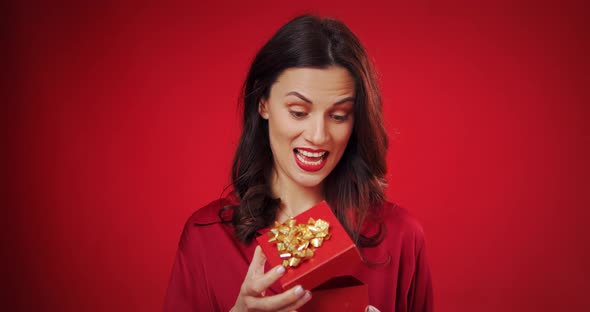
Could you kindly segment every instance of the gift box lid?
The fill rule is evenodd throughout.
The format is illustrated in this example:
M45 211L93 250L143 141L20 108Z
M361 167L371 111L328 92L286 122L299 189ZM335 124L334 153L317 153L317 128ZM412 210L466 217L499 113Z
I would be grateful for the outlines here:
M336 217L327 203L323 201L301 214L294 217L297 223L307 223L310 218L323 220L329 223L329 232L331 237L323 242L322 246L314 249L314 255L309 259L300 263L298 267L287 267L286 273L281 277L279 281L284 290L300 284L306 289L312 289L334 277L339 276L348 268L352 266L356 266L361 260L359 252L351 239ZM275 243L269 241L269 237L270 228L260 230L261 235L256 238L272 268L283 262Z

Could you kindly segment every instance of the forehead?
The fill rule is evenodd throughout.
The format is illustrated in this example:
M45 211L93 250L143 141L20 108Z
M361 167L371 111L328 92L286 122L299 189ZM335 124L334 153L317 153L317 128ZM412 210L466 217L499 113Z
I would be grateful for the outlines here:
M303 93L307 96L318 99L345 96L354 96L354 79L347 69L339 66L331 66L326 68L313 68L309 67L293 68L286 69L281 74L273 85L271 91L271 97L276 96L284 96L291 91L295 91Z

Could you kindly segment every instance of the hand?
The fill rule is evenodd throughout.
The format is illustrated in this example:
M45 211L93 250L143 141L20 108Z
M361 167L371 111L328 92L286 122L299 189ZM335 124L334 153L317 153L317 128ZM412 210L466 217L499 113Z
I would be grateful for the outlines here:
M281 265L269 270L265 275L264 270L264 265L267 260L259 245L255 250L253 258L235 304L230 312L257 311L291 311L300 307L311 299L311 293L305 290L300 286L296 286L280 294L272 296L265 297L265 290L269 287L285 273L285 268Z
M380 310L379 310L373 306L369 305L368 305L365 310L365 312L380 312Z

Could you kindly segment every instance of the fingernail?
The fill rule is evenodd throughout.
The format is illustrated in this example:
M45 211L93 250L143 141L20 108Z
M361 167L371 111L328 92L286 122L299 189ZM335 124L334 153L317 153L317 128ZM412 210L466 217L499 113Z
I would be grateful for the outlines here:
M281 265L282 266L277 267L276 270L277 274L278 274L282 275L285 271L285 267Z
M296 286L295 290L294 291L297 296L299 296L303 294L304 290L302 286Z
M370 305L368 305L366 311L369 312L378 312L378 310L374 307Z
M303 298L304 301L306 301L312 298L310 297L312 296L310 291L307 291Z

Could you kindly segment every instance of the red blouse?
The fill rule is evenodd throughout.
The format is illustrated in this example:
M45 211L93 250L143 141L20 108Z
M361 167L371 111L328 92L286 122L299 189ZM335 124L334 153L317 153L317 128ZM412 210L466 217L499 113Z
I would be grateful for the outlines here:
M164 311L229 311L236 301L240 288L257 245L256 240L248 245L236 240L231 223L221 223L218 215L219 209L230 202L224 199L212 203L198 210L188 219L181 237L164 304ZM377 265L369 265L362 263L348 269L343 275L351 275L369 286L369 303L383 312L390 311L433 311L433 297L431 277L426 252L423 231L417 221L402 208L387 202L382 207L381 217L385 224L386 233L385 238L377 247L360 248L361 252L368 261L382 263L391 257L387 264ZM362 233L376 233L377 224L366 224ZM280 293L281 287L277 283L267 290L267 295ZM230 220L231 213L223 218ZM270 269L268 262L266 269Z

